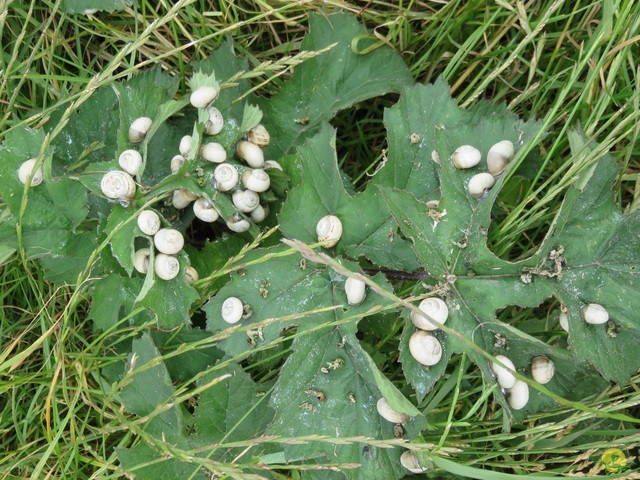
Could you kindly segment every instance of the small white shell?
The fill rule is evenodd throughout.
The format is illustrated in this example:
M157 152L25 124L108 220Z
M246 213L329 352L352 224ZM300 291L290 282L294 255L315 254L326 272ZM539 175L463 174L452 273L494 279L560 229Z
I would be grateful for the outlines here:
M119 157L118 161L120 166L124 171L133 176L137 175L142 164L142 158L141 154L137 150L129 149L122 152Z
M214 207L212 203L208 200L204 198L200 198L193 204L193 210L196 217L203 221L208 223L212 223L216 221L219 217L219 213Z
M209 107L207 111L209 115L209 119L205 122L204 132L209 135L216 135L222 131L224 124L224 120L222 114L218 109L214 107Z
M484 172L475 175L469 180L468 189L469 193L475 198L479 198L483 196L487 190L489 190L495 183L495 178L489 173Z
M471 168L479 164L481 158L481 154L479 150L472 146L468 145L464 145L457 148L452 155L451 159L453 163L456 167L460 169L464 169Z
M108 171L103 177L100 184L102 192L109 198L114 199L131 199L135 196L136 186L134 181L130 175L123 171L116 170L118 171Z
M381 397L377 403L377 410L380 415L386 420L393 423L398 424L398 423L403 424L409 421L409 416L403 413L399 413L392 409L385 397Z
M151 118L145 117L140 117L133 121L129 129L128 135L130 143L138 143L144 140L153 123Z
M270 177L264 170L260 169L249 169L244 171L241 177L241 181L246 188L255 192L264 192L269 189L270 185Z
M447 321L448 315L448 308L446 304L442 299L435 297L431 297L421 301L419 305L420 310L435 320L443 324ZM414 325L422 330L431 331L436 330L439 328L426 317L422 315L416 314L412 310L411 315L411 319Z
M349 277L345 283L345 290L348 302L351 305L359 305L364 301L366 292L366 284L361 280Z
M182 155L178 154L173 157L170 166L172 175L173 174L177 173L182 166L185 162L186 159Z
M553 377L555 372L555 367L553 362L547 356L541 355L536 357L532 360L531 369L532 376L535 381L541 384L545 384L549 382Z
M140 229L144 234L153 236L157 233L161 226L161 222L160 218L157 213L151 210L146 210L141 212L137 219L137 223Z
M248 141L240 140L237 145L236 149L238 156L246 162L250 167L255 168L263 168L265 162L263 153L261 149L256 145Z
M330 248L337 244L341 237L343 232L342 224L339 218L333 215L327 215L320 219L316 226L316 231L318 242L322 243L324 248Z
M160 253L155 256L154 271L158 277L164 280L170 280L176 277L180 270L180 265L178 260L175 256Z
M442 356L442 347L439 341L430 333L422 330L418 330L410 337L409 344L409 348L412 356L421 364L427 366L431 366L437 364L440 360Z
M190 205L191 201L186 195L185 197L183 190L174 190L172 198L172 205L177 209L183 209Z
M270 135L267 130L262 124L258 124L258 125L247 132L247 140L252 143L262 148L266 147L270 141Z
M562 311L559 315L559 323L562 328L567 332L569 332L569 327L570 329L569 322L569 317L568 313Z
M134 255L133 261L133 265L136 270L145 275L148 271L149 262L150 250L149 248L142 248L144 249L137 250Z
M181 138L179 146L179 151L182 156L186 158L188 155L191 148L193 142L193 138L189 135L186 135Z
M204 108L212 102L218 95L218 91L215 87L209 86L203 86L191 93L190 97L190 101L193 106L197 108Z
M521 380L517 380L509 391L509 405L515 410L519 410L523 408L528 403L529 397L529 389L528 384Z
M425 468L421 467L415 454L410 450L406 450L401 454L400 461L401 465L408 470L413 473L421 473L427 470Z
M435 150L433 150L431 154L431 158L434 163L439 164L441 163L439 155L437 151Z
M256 192L249 190L235 190L232 195L232 200L235 207L239 210L244 213L249 213L255 209L259 204L260 197Z
M512 388L515 383L517 379L510 371L503 367L498 365L495 361L491 363L491 368L495 375L500 386L506 389ZM507 367L514 371L516 370L514 365L512 361L508 358L502 355L496 355L495 358Z
M598 304L592 303L583 306L581 310L582 316L586 323L593 324L602 324L606 323L609 319L609 315L606 309L602 306Z
M437 209L439 206L440 201L438 200L431 200L427 202L426 201L426 206L430 209Z
M184 239L181 233L177 230L169 228L162 228L154 235L154 243L157 250L162 253L169 255L178 253L184 247Z
M31 159L27 160L21 164L18 170L18 178L22 184L27 184L28 179L32 172L37 161L36 157ZM30 186L36 186L42 183L43 179L43 174L42 167L39 167L34 174L30 182Z
M512 142L508 140L503 140L492 146L487 154L487 166L490 173L495 176L499 174L503 171L514 156L514 146Z
M238 171L235 166L225 163L217 166L214 171L215 187L218 191L225 192L230 190L237 184L239 177Z
M266 160L263 168L266 170L269 169L276 169L282 171L284 171L282 167L277 161L273 160Z
M251 213L250 215L253 221L257 223L264 221L267 216L269 212L269 210L268 206L266 206L258 205Z
M202 145L200 152L201 156L206 160L215 163L223 163L227 158L227 154L224 148L221 144L214 142L210 142Z
M195 268L194 268L190 266L185 269L184 277L185 275L185 280L190 286L194 283L199 280L199 275Z
M244 313L244 307L240 299L236 297L228 297L223 303L221 309L221 314L224 321L230 324L234 324L241 320Z
M251 227L250 223L239 214L233 214L227 218L225 223L230 230L237 233L241 233L247 231Z

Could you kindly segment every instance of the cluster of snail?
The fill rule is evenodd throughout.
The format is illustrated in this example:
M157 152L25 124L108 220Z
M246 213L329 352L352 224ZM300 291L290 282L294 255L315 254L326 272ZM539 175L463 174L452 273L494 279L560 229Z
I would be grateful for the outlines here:
M515 370L515 366L511 360L503 355L497 355L491 364L491 368L500 386L509 392L509 404L513 409L518 410L522 409L528 403L529 397L529 388L526 382L517 379L513 373ZM545 384L552 380L555 373L555 367L553 361L544 355L540 355L533 358L531 365L531 373L534 380L540 384Z
M474 198L478 199L482 198L485 194L495 183L496 177L502 173L514 156L514 146L512 142L508 140L502 140L491 147L487 155L487 166L489 173L485 172L479 173L470 178L468 185L468 191ZM464 145L457 148L452 154L451 159L454 165L459 169L468 169L474 167L479 164L482 158L481 153L477 148L469 145ZM437 159L437 152L433 152L432 157Z
M449 314L447 305L443 300L437 297L430 297L422 301L419 305L419 310L428 316L421 315L412 311L411 316L411 320L418 330L411 335L409 342L409 348L412 356L421 364L427 366L431 366L437 364L440 360L442 356L442 346L436 337L431 332L438 329L438 326L428 319L432 319L442 324L446 322Z
M604 324L609 321L609 312L601 305L593 303L589 303L584 305L581 309L581 316L586 323L595 325ZM559 325L567 332L569 332L569 318L568 313L564 307L561 310L559 317Z

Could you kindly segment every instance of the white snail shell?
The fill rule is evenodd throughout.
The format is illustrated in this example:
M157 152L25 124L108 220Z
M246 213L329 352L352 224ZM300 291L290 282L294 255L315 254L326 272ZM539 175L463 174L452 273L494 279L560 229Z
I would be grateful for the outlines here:
M209 135L216 135L222 131L224 124L224 120L222 114L218 109L214 107L209 107L207 111L209 115L209 119L205 122L204 132Z
M258 205L251 213L250 215L254 222L259 223L265 220L269 212L269 210L268 206L266 206Z
M439 206L440 201L438 200L431 200L427 202L426 201L426 206L430 209L437 209Z
M247 132L247 140L252 143L262 148L266 147L270 141L270 135L267 130L262 124L258 124L258 125Z
M236 167L228 163L224 163L217 166L214 172L214 178L216 182L216 188L218 191L225 192L230 190L237 184L239 177Z
M221 144L214 142L210 142L202 145L200 152L201 156L206 160L215 163L223 163L227 158L227 154L224 148Z
M185 280L190 286L194 283L199 280L199 275L195 268L194 268L190 266L185 269L184 277L185 275Z
M569 322L569 318L568 313L562 311L559 315L559 323L562 328L567 332L569 332L569 327L570 329Z
M592 303L583 306L581 310L582 316L586 323L593 324L602 324L606 323L609 319L609 315L606 309L601 305Z
M516 377L507 369L499 365L495 361L491 363L491 368L495 375L500 386L506 389L512 388L516 381ZM508 358L502 355L496 355L495 358L507 367L514 371L516 370L514 365L512 361Z
M487 154L487 166L490 173L495 176L502 172L513 158L514 154L514 146L512 142L508 140L503 140L492 146Z
M190 94L190 102L194 107L199 108L204 108L212 102L218 95L218 91L215 87L209 86L203 86L199 88Z
M469 193L475 198L479 198L483 196L487 190L489 190L495 183L495 178L489 173L484 172L475 175L469 180L468 189Z
M185 157L179 154L174 156L171 161L170 167L171 169L171 173L173 174L177 173L182 166L185 162L186 161Z
M259 204L259 197L257 193L253 191L249 190L237 190L233 192L232 197L233 204L243 213L249 213L255 209Z
M133 121L129 129L128 135L130 143L138 143L144 140L153 123L151 118L147 117L140 117Z
M27 160L21 164L18 170L18 178L22 184L26 184L37 162L36 157L31 159ZM30 182L30 186L36 186L42 183L43 179L43 172L41 167L39 167L34 174Z
M249 169L244 171L241 177L241 181L246 188L255 192L264 192L269 189L270 185L270 177L264 170L260 169Z
M457 148L452 155L451 159L453 163L456 167L460 169L464 169L471 168L479 164L481 158L481 154L479 150L472 146L468 145L464 145Z
M446 322L449 314L447 305L442 299L435 297L431 297L421 301L419 305L420 310L435 320L443 324ZM422 315L417 314L412 311L411 314L411 320L415 326L422 330L431 331L436 330L439 328L426 317Z
M533 379L537 382L541 384L545 384L549 382L553 377L555 372L555 367L553 362L548 357L544 356L537 356L532 360L531 371Z
M433 335L426 331L418 330L410 337L409 344L410 353L414 358L416 360L423 365L430 366L437 364L440 360L442 356L442 347L440 343Z
M162 228L154 235L154 243L157 250L162 253L169 255L178 253L184 247L184 239L181 233L177 230L169 228Z
M250 224L248 221L238 214L235 214L228 217L225 222L228 228L232 231L237 233L241 233L246 231L250 229Z
M221 314L224 321L230 324L234 324L241 320L244 313L244 307L240 299L236 297L228 297L223 303L221 309Z
M141 154L137 150L129 149L122 152L119 157L118 162L120 166L124 171L133 176L137 175L142 164L142 158Z
M145 275L148 271L149 262L150 250L149 248L142 248L144 249L137 250L134 255L133 261L133 265L136 270Z
M178 260L175 256L160 253L155 256L154 271L158 277L164 280L170 280L176 277L180 270L180 265Z
M248 141L240 140L237 145L236 149L238 156L246 162L250 167L255 168L263 168L265 162L264 159L264 155L261 149L256 145Z
M345 290L348 302L351 305L359 305L364 301L366 292L366 284L361 280L349 277L345 283Z
M401 465L408 470L413 473L421 473L427 470L425 468L421 467L419 463L418 459L414 453L410 450L406 450L401 454L400 461Z
M182 156L186 158L188 155L191 148L193 142L193 138L189 135L186 135L181 138L179 145L179 151Z
M386 420L390 422L398 424L398 423L403 424L409 421L409 416L403 413L399 413L392 409L385 397L381 397L377 403L377 410L380 415Z
M151 210L146 210L141 212L137 219L137 223L140 229L144 234L153 236L157 233L161 226L161 222L160 218L157 213Z
M130 175L123 171L108 171L103 177L101 181L101 189L105 196L112 199L131 199L135 196L136 188L135 182Z
M190 205L191 201L188 197L184 195L184 193L182 189L178 190L174 190L172 198L172 205L177 209L183 209Z
M523 408L528 403L529 397L529 388L527 383L521 380L517 380L514 384L509 390L509 405L515 410L519 410Z
M282 171L284 171L282 167L277 161L273 160L266 160L263 168L266 170L269 169L276 169Z
M219 217L219 213L214 207L212 203L208 200L203 198L199 198L193 205L193 210L196 217L203 221L208 223L212 223L216 221Z
M320 219L316 226L316 231L318 242L322 243L324 248L330 248L337 244L341 237L343 232L342 224L339 218L333 215L327 215Z
M434 163L439 164L441 163L439 155L437 151L435 150L434 149L431 153L431 158Z

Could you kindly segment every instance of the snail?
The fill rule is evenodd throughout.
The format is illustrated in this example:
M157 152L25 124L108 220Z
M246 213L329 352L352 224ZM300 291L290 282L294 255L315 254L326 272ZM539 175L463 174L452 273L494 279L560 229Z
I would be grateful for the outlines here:
M227 154L224 148L221 144L214 142L210 142L202 145L200 151L200 155L206 160L210 162L217 163L222 163L227 159Z
M509 390L509 404L513 409L518 410L522 409L528 403L529 397L529 388L526 382L520 380L516 380L514 384Z
M138 143L142 142L145 138L153 123L151 118L145 117L140 117L133 121L129 129L128 133L129 141L132 143Z
M490 173L495 176L504 171L509 162L513 159L514 153L514 146L512 142L508 140L503 140L492 146L487 154L487 166Z
M199 108L204 108L208 106L218 95L218 89L214 87L210 86L202 86L197 89L191 93L190 98L190 102L194 107Z
M191 285L197 281L199 280L199 275L195 268L194 268L190 266L185 269L184 276L185 280L187 284Z
M431 153L431 158L434 163L438 164L442 163L440 161L440 158L438 152L435 150L434 149Z
M430 297L420 302L419 309L434 320L435 320L443 324L447 321L448 315L448 308L446 304L442 299L435 297ZM415 326L422 330L431 331L439 328L426 317L418 314L412 311L411 314L411 320Z
M251 217L254 222L259 223L265 220L269 212L269 210L268 206L263 207L262 205L258 205L250 214Z
M182 166L185 162L185 157L179 154L173 157L170 166L172 175L173 174L177 173Z
M130 175L123 171L115 170L106 173L103 177L100 184L103 194L109 198L114 199L131 199L135 196L136 188L135 182Z
M195 202L193 206L193 210L196 217L203 221L208 223L212 223L216 221L219 217L219 213L214 207L212 203L208 199L202 198L198 198Z
M475 166L480 162L481 158L481 154L479 150L472 146L468 145L464 145L457 148L454 152L451 157L453 164L459 169L466 169L471 168Z
M269 189L270 185L270 177L264 170L260 169L248 169L243 172L241 177L241 181L246 188L255 192L264 192Z
M191 201L189 196L185 195L184 188L179 190L174 190L172 198L172 205L177 209L183 209L190 205Z
M440 201L438 200L431 200L427 202L426 201L426 206L430 209L437 209L439 206Z
M266 128L262 124L258 124L258 125L247 132L247 140L252 143L262 148L266 147L270 141L270 136Z
M154 271L158 277L164 280L170 280L176 277L180 270L180 265L178 259L172 255L168 255L163 253L160 253L155 256Z
M559 315L559 323L562 328L567 332L569 332L569 327L570 329L569 322L569 316L567 312L561 312Z
M355 306L360 304L364 301L366 292L366 284L361 280L349 277L345 283L345 290L347 298L349 304Z
M260 199L257 193L253 191L249 190L235 190L232 195L232 200L234 205L239 210L244 213L249 213L255 209L259 204Z
M215 187L218 191L225 192L230 190L237 184L239 176L238 172L235 166L227 163L224 163L219 165L215 168L214 173Z
M417 457L411 450L406 450L401 454L400 461L401 465L408 470L413 473L421 473L427 470L425 468L421 467Z
M250 223L245 219L237 212L229 217L228 216L225 223L230 230L237 233L241 233L247 231L250 227Z
M145 275L148 271L149 262L150 250L149 248L144 248L137 250L134 254L133 261L133 265L136 270Z
M404 424L408 422L410 417L406 414L397 412L392 409L385 397L381 397L378 401L376 406L379 414L386 420L393 423L400 424Z
M118 158L118 162L121 168L126 172L132 176L136 176L137 175L142 164L142 158L141 154L137 150L129 149L122 152Z
M26 184L37 162L36 157L31 159L27 160L21 164L18 170L18 178L22 184ZM30 186L36 186L42 183L43 179L43 174L42 167L40 167L33 173L33 177L31 179Z
M179 145L179 151L182 156L186 158L190 152L193 141L193 140L192 136L188 135L186 135L181 138Z
M506 367L507 367L515 372L515 366L511 360L506 357L502 355L496 355L495 359L502 363L505 367L497 364L494 360L491 364L491 368L495 375L500 386L506 389L512 388L516 381L516 377Z
M475 198L479 198L483 196L495 183L495 178L489 173L484 172L474 175L469 181L468 186L468 190L471 195Z
M540 384L545 384L549 382L553 377L555 372L555 367L553 362L547 356L541 355L542 356L537 356L532 360L531 369L532 376L534 380Z
M140 229L144 234L152 236L156 234L160 228L161 224L161 220L157 213L151 210L146 210L141 212L137 219L137 223Z
M178 253L184 247L184 239L181 233L177 230L169 228L162 228L154 235L154 243L157 250L162 253L169 255Z
M244 314L244 306L240 299L236 297L228 297L223 303L221 309L221 314L224 321L230 324L234 324L241 320Z
M316 226L316 231L318 242L322 243L322 247L329 248L337 244L341 237L343 232L342 224L339 218L333 215L328 215L323 217L322 217Z
M609 315L606 309L602 306L594 303L590 303L583 306L581 310L581 314L584 321L590 324L602 324L606 323L609 319Z
M262 168L264 165L264 156L262 150L256 145L248 141L240 140L236 147L236 151L239 157L245 161L250 167L255 168Z
M224 120L222 114L218 109L214 107L209 107L207 111L209 115L209 119L205 123L204 132L209 135L216 135L222 131L224 124Z
M442 356L442 347L439 341L430 333L422 330L418 330L409 338L409 348L413 358L423 365L430 366L437 364L440 360Z
M269 169L276 169L282 171L284 171L282 167L277 161L273 160L266 160L263 168L266 170Z

